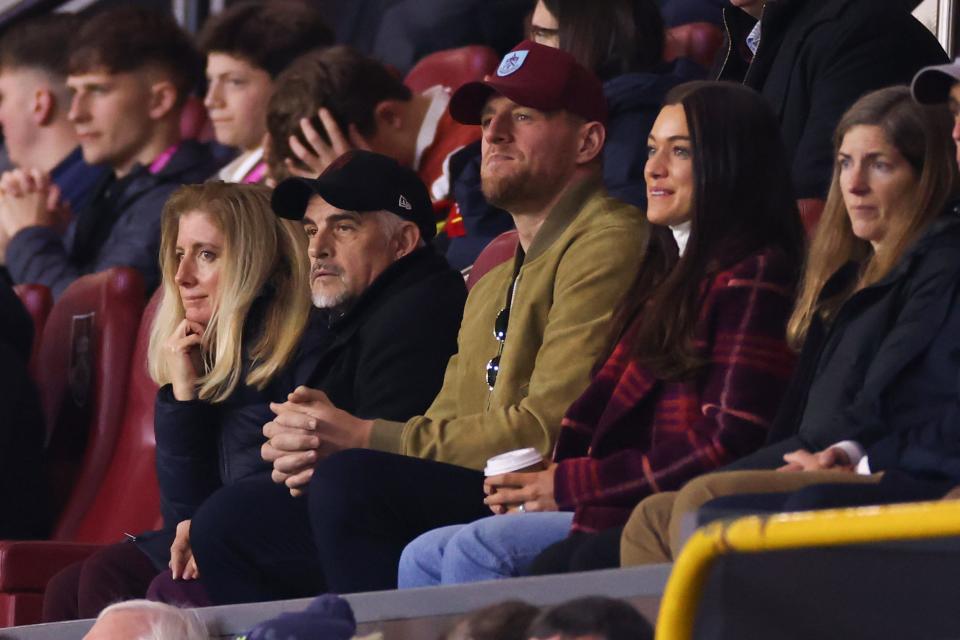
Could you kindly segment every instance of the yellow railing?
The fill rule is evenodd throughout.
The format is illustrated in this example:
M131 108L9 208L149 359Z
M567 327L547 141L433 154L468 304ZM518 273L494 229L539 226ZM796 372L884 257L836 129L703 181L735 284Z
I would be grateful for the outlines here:
M688 640L692 638L695 620L705 581L716 558L727 553L748 553L801 548L838 546L876 542L898 541L960 536L960 500L941 501L780 514L772 516L748 516L728 522L715 522L693 533L677 559L665 589L657 622L656 640Z

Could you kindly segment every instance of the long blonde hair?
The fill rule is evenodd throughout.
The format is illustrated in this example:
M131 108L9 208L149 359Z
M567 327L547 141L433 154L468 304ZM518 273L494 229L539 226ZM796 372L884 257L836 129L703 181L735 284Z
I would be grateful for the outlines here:
M270 207L270 190L263 186L209 182L181 187L168 200L162 213L160 257L163 294L151 332L148 359L150 375L160 386L172 380L161 352L163 345L184 317L185 312L175 280L178 264L176 248L180 217L196 210L206 215L223 233L225 241L219 291L211 318L204 333L201 348L204 369L198 381L198 398L212 402L221 402L230 396L240 380L243 361L244 339L254 337L243 335L251 306L265 291L269 292L258 336L249 346L248 354L251 361L245 384L263 389L291 358L306 327L311 306L306 234L300 224L276 217Z
M854 103L839 122L834 138L835 157L846 134L855 126L863 125L880 127L889 143L895 147L911 166L917 179L909 209L892 218L885 236L890 239L876 253L869 242L854 235L839 183L840 169L836 161L828 197L809 250L799 297L787 327L788 339L793 347L799 349L815 316L829 319L856 290L878 282L897 264L925 227L942 213L947 202L957 193L957 167L950 138L951 119L945 106L923 106L913 101L907 87L891 87L867 94ZM829 278L849 260L861 263L860 281L827 299L820 300L821 291Z

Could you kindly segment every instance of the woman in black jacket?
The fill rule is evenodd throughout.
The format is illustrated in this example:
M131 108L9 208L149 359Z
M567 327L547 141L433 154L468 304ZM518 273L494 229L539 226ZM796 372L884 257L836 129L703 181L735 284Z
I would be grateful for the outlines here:
M801 292L788 327L788 338L801 349L799 366L771 430L767 446L718 472L693 480L680 491L646 498L634 511L622 537L620 561L627 565L669 561L678 546L681 516L720 496L793 492L813 485L836 484L878 486L882 493L897 475L888 473L911 448L930 448L930 439L943 434L941 419L956 406L960 333L960 216L954 202L957 192L957 169L950 140L950 118L945 108L918 106L905 87L893 87L869 94L854 104L841 120L836 135L836 161L830 195L810 249ZM899 483L888 492L907 500L944 494L950 483L921 486ZM937 461L924 471L934 476L941 474Z
M151 375L161 387L157 397L155 421L158 472L164 528L109 547L57 574L45 590L44 621L92 617L113 600L143 597L152 579L169 566L176 578L192 579L199 575L189 545L190 518L203 501L219 487L270 469L260 456L263 424L273 418L268 403L284 401L289 390L304 382L312 370L312 356L322 344L325 331L311 316L307 238L300 223L277 218L270 208L270 191L264 187L214 182L180 188L168 201L163 212L160 257L164 291L152 329L148 360Z

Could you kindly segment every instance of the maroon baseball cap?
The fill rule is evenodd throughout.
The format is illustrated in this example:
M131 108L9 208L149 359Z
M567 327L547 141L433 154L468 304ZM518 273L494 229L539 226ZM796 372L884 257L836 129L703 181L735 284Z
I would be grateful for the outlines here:
M480 124L482 109L492 94L498 93L521 105L543 111L565 110L589 121L607 122L607 107L601 81L591 72L577 62L569 53L529 41L523 41L504 56L495 74L486 76L484 80L463 85L452 96L449 107L453 119L465 124Z

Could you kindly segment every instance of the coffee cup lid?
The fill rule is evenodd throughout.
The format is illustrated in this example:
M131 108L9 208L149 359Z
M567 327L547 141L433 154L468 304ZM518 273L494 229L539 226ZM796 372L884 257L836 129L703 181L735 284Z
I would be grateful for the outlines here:
M542 455L534 448L524 448L500 454L489 459L484 470L485 476L495 476L525 468L536 464L542 461Z

